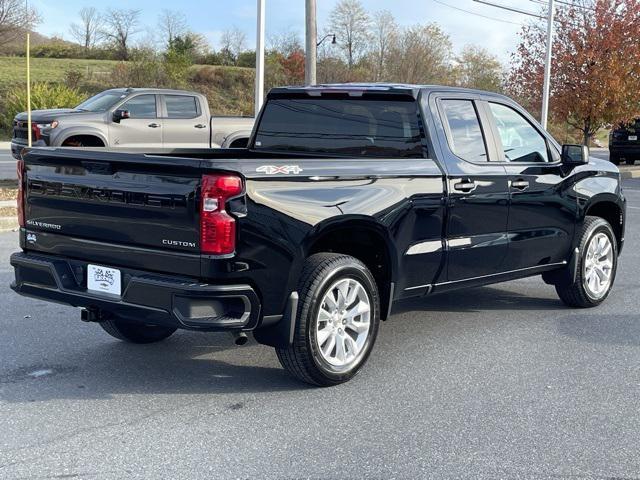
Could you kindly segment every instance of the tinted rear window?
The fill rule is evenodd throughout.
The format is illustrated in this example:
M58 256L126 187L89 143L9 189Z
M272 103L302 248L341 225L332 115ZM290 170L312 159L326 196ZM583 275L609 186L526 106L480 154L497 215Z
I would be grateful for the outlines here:
M256 137L255 148L273 151L291 151L321 154L375 157L422 157L423 153L419 128L417 102L410 101L367 99L288 98L268 100Z
M194 118L198 116L197 98L191 96L173 95L165 95L165 100L168 118L180 118L185 119Z

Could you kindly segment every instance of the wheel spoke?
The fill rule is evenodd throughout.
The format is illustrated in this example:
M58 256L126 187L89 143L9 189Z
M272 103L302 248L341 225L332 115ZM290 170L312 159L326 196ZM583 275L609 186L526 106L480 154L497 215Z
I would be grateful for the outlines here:
M333 332L329 337L328 341L321 348L323 353L325 357L330 357L336 345L336 336Z
M324 303L325 303L329 310L336 310L338 307L338 303L337 305L336 301L333 296L333 292L328 292L324 299Z
M605 240L605 244L602 249L599 253L598 258L601 260L607 257L611 251L612 250L612 246L610 242Z
M346 351L345 346L344 339L341 337L336 336L336 359L340 361L340 362L344 362L346 359Z
M369 324L361 321L355 321L352 317L348 322L346 326L346 328L347 328L353 331L358 334L359 334L363 333L367 331L369 327Z
M332 334L333 332L331 327L327 326L323 329L318 331L317 333L317 337L318 343L320 346L324 345L327 340Z
M318 316L318 320L321 322L327 322L331 321L331 313L322 307L321 306Z
M347 335L346 335L344 339L345 339L345 343L348 355L353 356L355 356L358 352L358 348L355 341L354 340L351 336Z
M370 312L370 306L366 303L362 301L360 301L359 303L350 310L345 315L348 319L352 319L356 317Z

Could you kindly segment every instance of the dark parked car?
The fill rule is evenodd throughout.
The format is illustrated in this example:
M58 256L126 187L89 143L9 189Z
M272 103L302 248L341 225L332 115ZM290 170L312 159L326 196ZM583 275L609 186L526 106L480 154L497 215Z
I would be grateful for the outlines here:
M380 320L387 320L395 301L537 275L555 287L561 300L571 307L594 307L605 300L611 290L624 241L625 205L618 169L608 162L588 157L588 148L577 146L560 147L525 110L506 97L486 92L440 87L347 84L271 90L247 149L183 150L165 156L52 148L32 149L19 163L20 189L21 251L10 258L17 277L11 288L23 295L80 307L83 320L96 322L113 337L136 343L157 342L179 329L232 332L240 344L251 331L258 342L275 347L282 365L302 381L325 386L347 381L359 371L373 348Z
M623 159L629 165L634 165L636 160L640 160L640 119L634 120L634 122L624 125L612 130L609 137L609 141L610 161L618 166Z

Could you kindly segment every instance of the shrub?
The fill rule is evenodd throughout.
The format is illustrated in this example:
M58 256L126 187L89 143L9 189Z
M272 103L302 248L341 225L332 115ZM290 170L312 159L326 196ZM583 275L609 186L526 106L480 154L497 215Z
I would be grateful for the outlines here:
M31 105L33 110L43 109L73 107L82 102L86 97L83 93L74 88L70 88L63 84L34 83L31 89ZM0 107L0 126L6 129L11 128L13 119L17 113L22 112L27 110L27 96L26 87L21 86L9 89L2 97L2 104Z

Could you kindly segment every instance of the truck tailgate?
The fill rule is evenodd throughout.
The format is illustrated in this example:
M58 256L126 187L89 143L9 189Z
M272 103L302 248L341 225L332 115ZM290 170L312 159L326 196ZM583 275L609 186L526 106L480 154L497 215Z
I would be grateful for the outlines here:
M27 236L27 249L52 252L52 236L58 244L74 245L73 257L83 258L99 244L102 249L111 245L114 253L122 249L138 250L142 248L162 251L165 255L172 252L197 255L199 251L199 226L196 198L201 179L199 160L156 157L142 155L62 149L43 149L29 152L25 157L25 226L28 232L41 232L45 241L36 241L38 235ZM128 262L134 260L130 254ZM79 241L70 243L71 238Z

